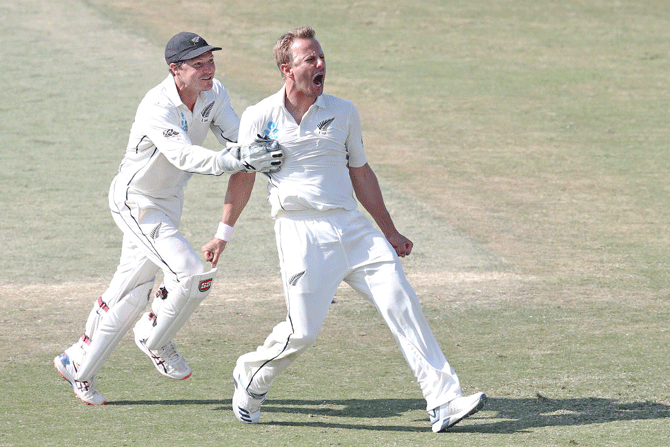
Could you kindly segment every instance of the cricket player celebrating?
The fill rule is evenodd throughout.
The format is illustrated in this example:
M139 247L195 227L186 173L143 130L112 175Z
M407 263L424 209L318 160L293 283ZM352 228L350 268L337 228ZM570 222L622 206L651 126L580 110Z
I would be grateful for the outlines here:
M458 377L445 358L426 320L414 291L405 278L399 258L411 254L413 243L397 231L384 203L376 176L366 160L362 140L359 113L351 102L323 93L326 74L324 54L310 26L290 31L280 38L274 48L275 60L285 81L282 90L244 111L240 126L240 143L249 144L259 133L275 139L284 150L284 160L281 171L268 174L269 201L275 222L276 240L287 307L287 319L277 325L258 350L240 356L233 372L234 387L233 410L239 420L246 423L259 423L261 406L275 378L316 340L339 284L344 281L375 305L393 334L425 397L433 431L442 432L483 407L487 398L482 392L463 397ZM249 198L256 174L236 174L230 179L221 223L232 227ZM216 238L203 247L205 258L215 266L226 242ZM378 224L380 233L358 209L354 194Z
M160 373L172 379L187 379L191 374L191 368L177 351L171 339L210 291L216 268L205 273L202 261L179 230L185 187L192 174L217 175L228 173L279 170L283 154L276 144L268 141L251 141L245 146L236 145L240 120L233 109L227 92L214 75L216 69L212 52L222 48L211 46L197 34L184 32L174 36L166 45L165 58L171 73L163 82L148 92L138 107L124 158L110 187L109 202L113 218L123 234L120 262L108 288L95 303L86 323L82 338L54 359L55 368L71 384L76 395L87 404L102 405L107 401L96 389L95 375L134 322L135 343L151 360ZM158 269L163 271L164 286L157 292L150 311L140 317L147 305ZM218 152L201 147L209 129L225 148ZM226 240L227 234L219 232L218 236Z

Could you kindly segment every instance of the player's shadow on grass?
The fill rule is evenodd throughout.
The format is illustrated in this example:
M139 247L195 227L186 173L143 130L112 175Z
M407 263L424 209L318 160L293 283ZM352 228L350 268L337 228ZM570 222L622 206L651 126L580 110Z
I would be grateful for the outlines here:
M457 426L452 429L467 432L511 434L526 431L532 428L559 426L580 426L621 421L645 420L670 418L670 406L660 403L648 401L640 402L621 402L615 399L597 398L550 399L538 394L535 398L517 399L503 398L499 399L491 398L482 413L472 417L480 420L475 424Z
M595 398L551 399L539 395L534 398L490 398L482 411L469 418L467 422L454 427L449 431L460 432L512 434L535 428L558 426L578 426L611 422L670 418L670 406L650 401L626 403L613 399ZM357 430L418 432L425 431L428 426L428 416L425 410L425 401L417 399L292 400L270 398L263 406L262 425L324 427ZM112 401L106 405L214 405L214 411L230 411L231 400L174 399L176 400ZM408 417L407 412L418 412L417 415L409 416L416 425L378 424L380 419ZM274 420L271 414L303 414L305 419L296 421ZM366 419L378 420L373 424L366 423Z
M557 426L578 426L611 422L670 418L670 406L654 402L643 402L623 403L613 399L595 398L549 399L539 395L535 398L520 399L502 398L489 398L488 403L482 411L469 418L467 423L455 426L449 431L458 432L494 433L507 434L523 432L533 428ZM359 419L371 418L380 419L401 416L409 410L422 410L421 418L414 419L418 422L428 422L424 400L390 399L380 400L337 400L333 401L277 400L269 400L263 407L263 413L302 413L308 417L318 417L317 421L268 421L268 425L301 426L315 426L348 429L384 430L393 431L425 431L425 426L380 425L366 426L364 422L354 424L337 422L335 417ZM324 416L335 418L332 422L324 420Z

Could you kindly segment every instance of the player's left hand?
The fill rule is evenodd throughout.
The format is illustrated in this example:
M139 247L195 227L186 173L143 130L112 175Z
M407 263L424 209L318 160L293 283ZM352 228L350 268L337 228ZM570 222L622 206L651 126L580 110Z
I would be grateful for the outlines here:
M211 262L212 268L216 267L218 261L221 254L224 250L226 246L227 242L217 238L213 238L213 239L203 246L201 250L204 255L206 261Z
M413 246L412 241L407 238L400 233L396 232L396 233L389 235L387 239L394 249L399 257L404 257L410 254L412 250Z

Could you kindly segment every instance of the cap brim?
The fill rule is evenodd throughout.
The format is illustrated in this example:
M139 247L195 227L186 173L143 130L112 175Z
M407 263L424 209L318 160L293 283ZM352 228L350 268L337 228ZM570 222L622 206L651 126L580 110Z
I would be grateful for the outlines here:
M180 57L178 61L174 61L177 62L184 61L195 58L207 52L212 51L217 51L222 49L222 48L209 45L202 47L193 50Z

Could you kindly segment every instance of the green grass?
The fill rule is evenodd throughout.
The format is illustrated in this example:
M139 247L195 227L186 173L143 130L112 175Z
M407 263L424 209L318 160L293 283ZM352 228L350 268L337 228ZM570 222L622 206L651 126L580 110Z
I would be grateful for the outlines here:
M160 5L153 0L122 2L65 0L43 3L31 1L0 6L0 34L6 44L6 90L0 104L3 147L0 151L0 346L4 351L0 445L256 445L659 446L670 444L669 316L670 202L667 180L670 169L668 120L670 57L666 43L670 6L659 1L503 1L323 2L203 2ZM443 436L431 433L421 394L391 336L372 307L345 287L339 292L317 344L275 382L258 427L241 425L230 410L232 368L238 355L255 348L285 315L273 237L263 184L259 184L229 246L213 293L178 335L177 344L195 371L184 383L162 379L127 336L99 374L99 389L111 403L99 409L81 404L52 368L50 360L80 334L90 306L112 276L119 253L120 235L107 210L107 189L120 161L136 107L143 94L167 75L162 58L164 42L179 30L194 30L225 49L217 54L218 76L230 90L237 111L279 89L281 81L270 55L272 44L283 31L308 23L314 26L328 59L327 92L354 100L361 113L367 152L399 229L415 242L414 254L402 261L444 352L460 376L465 392L485 391L491 399L485 409ZM220 215L226 178L194 178L189 185L182 229L197 249L212 236Z

